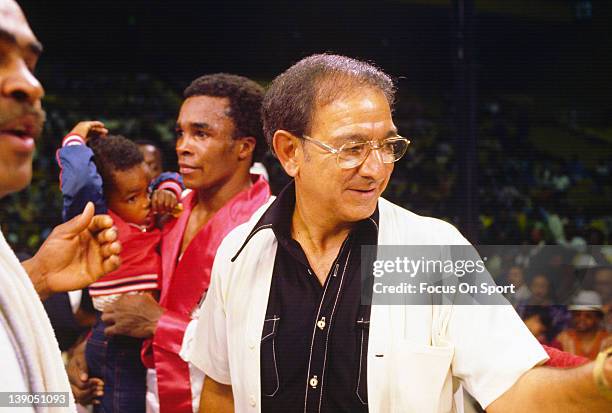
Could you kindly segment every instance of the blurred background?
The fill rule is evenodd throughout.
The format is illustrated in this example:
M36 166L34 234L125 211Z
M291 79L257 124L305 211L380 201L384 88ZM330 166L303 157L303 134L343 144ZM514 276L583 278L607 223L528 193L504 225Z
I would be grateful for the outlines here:
M610 177L612 165L612 31L612 2L577 0L412 0L273 2L235 1L48 1L19 1L45 50L38 67L38 76L47 90L44 105L48 115L44 138L38 148L33 185L27 190L0 201L0 223L10 243L23 255L31 254L60 219L61 201L54 155L62 137L81 119L102 119L113 133L121 133L130 138L155 140L164 150L167 169L176 170L173 129L183 90L197 75L222 71L249 76L264 85L297 60L312 53L328 51L372 61L396 78L399 90L395 118L401 134L413 141L409 154L398 163L385 197L418 213L436 216L457 224L472 242L487 244L607 244L612 230L612 181ZM264 160L275 192L288 180L270 154Z

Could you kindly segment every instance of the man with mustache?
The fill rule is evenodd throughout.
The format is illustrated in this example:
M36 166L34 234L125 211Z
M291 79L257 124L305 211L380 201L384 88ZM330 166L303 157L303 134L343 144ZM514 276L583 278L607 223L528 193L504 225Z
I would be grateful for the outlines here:
M46 391L70 392L70 388L54 334L39 297L43 299L55 293L84 288L105 273L116 269L119 265L120 244L116 241L117 235L110 217L105 215L95 216L93 205L89 203L81 215L66 223L55 228L34 257L20 264L0 232L0 352L1 390L6 391L41 392ZM32 172L32 160L36 142L41 132L44 120L44 113L41 108L41 99L44 93L43 88L33 74L42 47L32 32L19 6L12 0L0 0L0 197L23 189L30 183ZM65 410L73 410L72 402Z
M509 305L433 305L431 300L419 305L391 304L387 301L373 305L361 300L368 284L362 285L361 266L368 270L368 260L361 247L371 245L430 245L440 250L470 244L452 225L437 219L419 216L381 198L396 162L405 154L409 141L399 135L391 114L395 90L391 78L373 65L343 56L323 54L304 58L273 80L264 100L262 114L267 141L293 182L246 224L229 233L217 252L210 287L192 335L186 336L183 354L207 375L200 404L202 412L414 412L425 413L463 411L461 384L490 412L582 412L609 411L611 406L612 360L603 352L598 362L573 369L555 369L538 366L547 360L547 354Z
M181 201L185 209L179 218L167 224L162 237L162 283L159 303L143 295L123 296L105 312L101 319L108 325L104 333L108 335L118 334L148 339L143 349L143 361L148 368L147 381L147 412L190 413L198 408L203 377L198 370L190 371L188 364L178 356L182 341L193 312L208 289L212 264L218 245L229 231L248 220L255 211L269 199L270 191L267 181L260 175L249 174L256 152L261 153L265 145L259 113L263 96L263 88L251 80L241 76L219 73L203 76L194 80L186 89L176 124L176 152L183 182L190 191ZM78 370L70 375L73 383L78 381Z

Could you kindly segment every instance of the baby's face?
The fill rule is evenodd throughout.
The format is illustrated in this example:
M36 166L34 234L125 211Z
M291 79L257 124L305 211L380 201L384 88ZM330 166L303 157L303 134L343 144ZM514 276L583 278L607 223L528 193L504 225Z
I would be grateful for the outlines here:
M150 199L148 191L148 176L144 163L124 171L115 171L113 174L114 182L114 186L107 196L108 205L110 209L125 221L129 223L148 226L151 222L151 216Z

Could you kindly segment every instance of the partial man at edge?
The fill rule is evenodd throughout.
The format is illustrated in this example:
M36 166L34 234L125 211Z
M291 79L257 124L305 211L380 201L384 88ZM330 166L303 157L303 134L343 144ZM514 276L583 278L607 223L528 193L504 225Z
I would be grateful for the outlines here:
M0 387L3 391L40 392L66 392L68 407L59 407L54 411L74 411L74 404L70 395L70 387L54 333L40 300L56 293L84 288L104 274L117 268L120 263L119 255L120 247L111 217L104 215L94 216L94 204L88 204L81 215L55 228L32 259L20 263L0 232L0 367ZM33 74L42 46L32 32L20 7L12 0L0 0L0 197L22 190L31 182L32 162L36 141L40 135L45 117L41 102L45 90ZM23 411L47 411L40 406L19 408Z

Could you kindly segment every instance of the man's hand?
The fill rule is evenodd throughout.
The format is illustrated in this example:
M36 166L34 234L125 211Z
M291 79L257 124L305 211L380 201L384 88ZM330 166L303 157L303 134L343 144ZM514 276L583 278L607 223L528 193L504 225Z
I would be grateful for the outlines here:
M104 137L108 134L108 130L102 122L98 121L81 121L71 130L70 134L76 134L81 136L86 141L90 138L94 136Z
M86 340L76 346L72 352L67 368L67 372L73 394L77 403L82 405L95 404L101 403L97 398L103 395L104 382L99 378L89 377L88 372L88 367L86 363L85 354Z
M107 336L116 335L124 335L139 338L150 338L154 335L158 321L163 314L164 310L154 299L150 294L142 293L131 295L124 295L112 304L108 306L102 314L101 319L107 326L104 332Z
M87 286L105 274L118 268L120 264L119 254L122 248L117 238L117 231L113 226L112 217L105 215L94 216L94 206L90 201L86 206L82 214L55 228L33 258L23 262L23 267L29 275L39 295L43 299L54 293L81 289Z
M151 198L151 207L153 212L157 214L172 214L179 203L173 191L163 189L153 191Z

